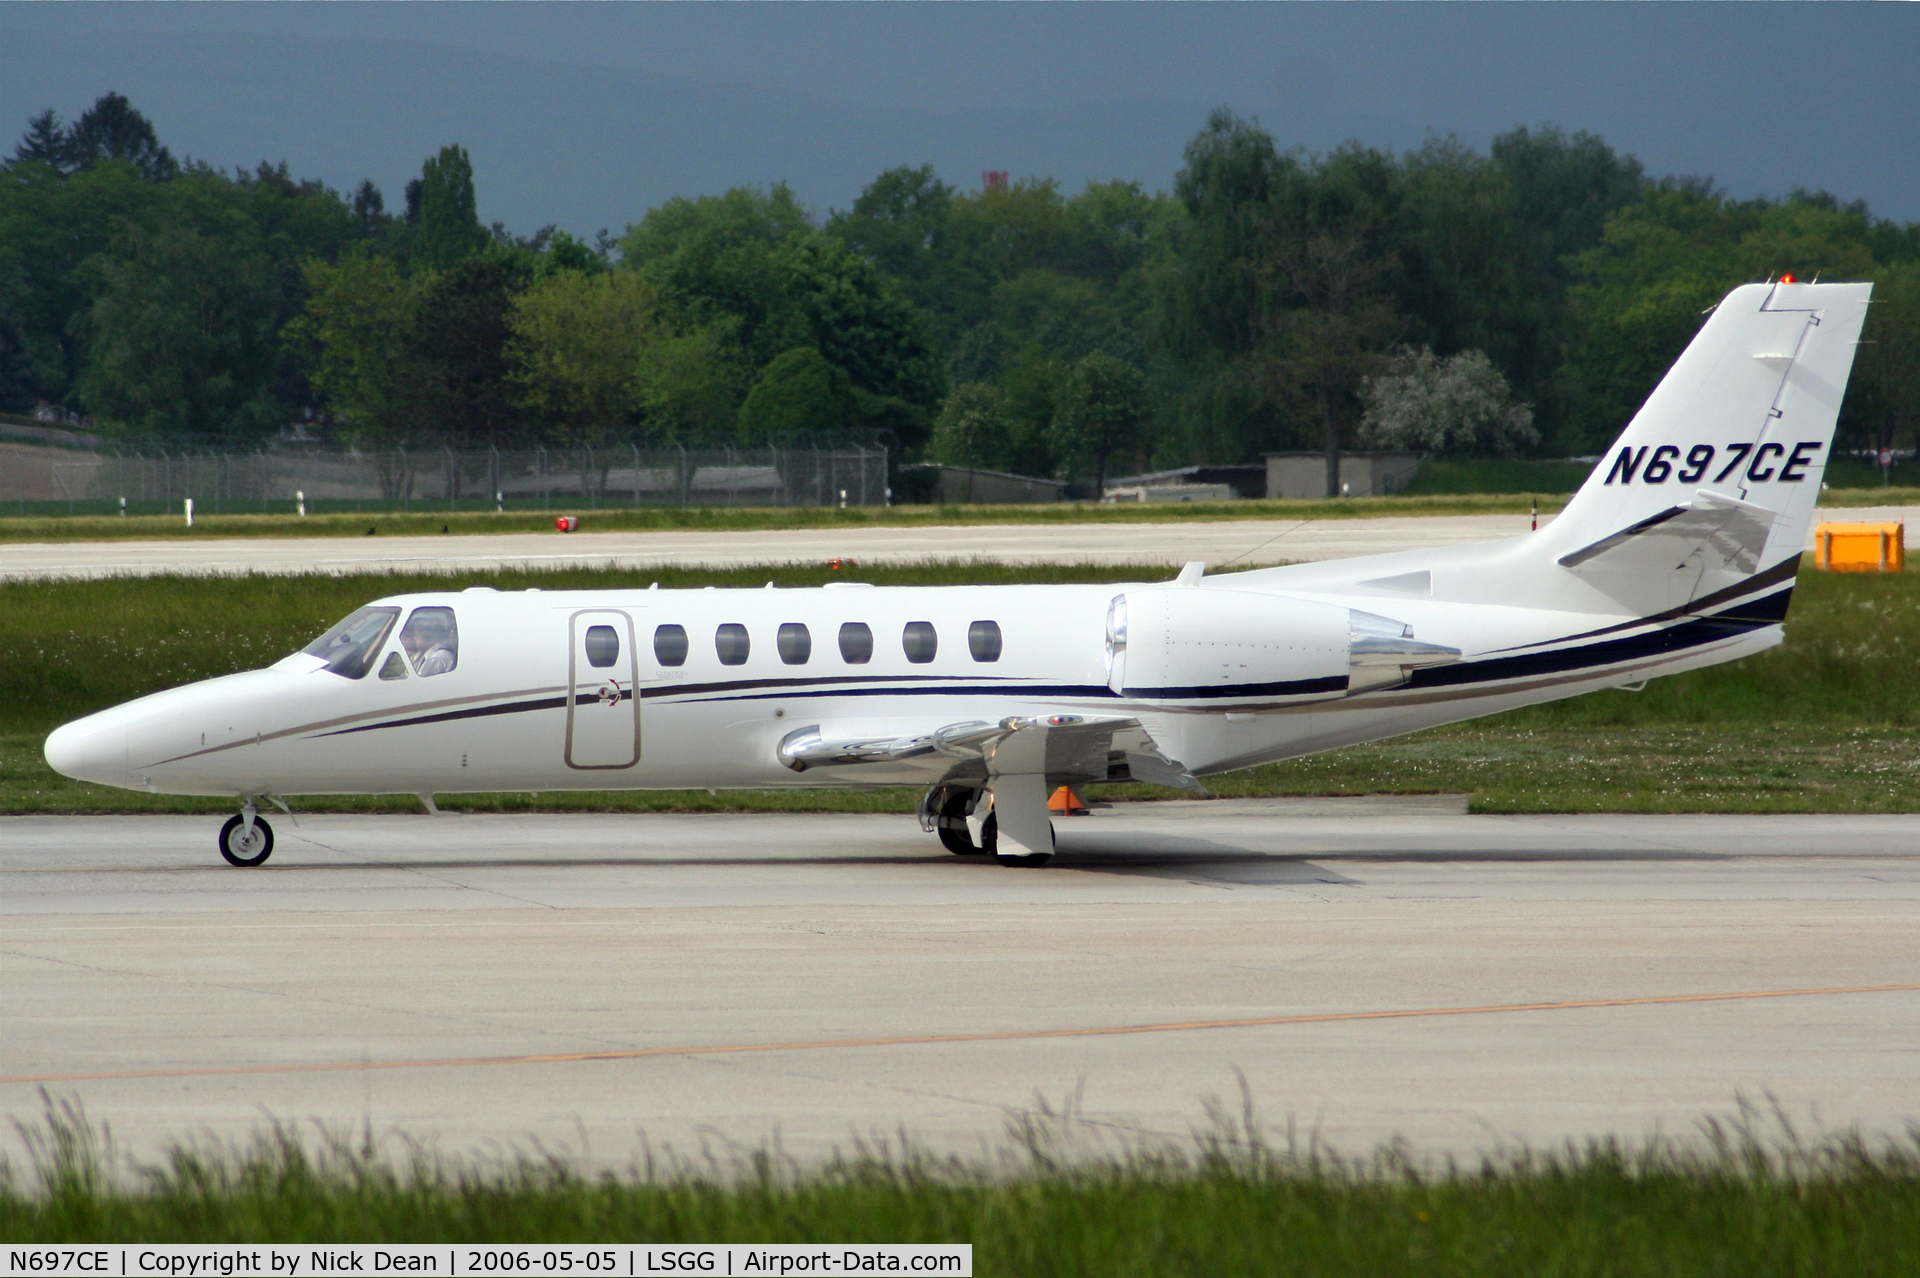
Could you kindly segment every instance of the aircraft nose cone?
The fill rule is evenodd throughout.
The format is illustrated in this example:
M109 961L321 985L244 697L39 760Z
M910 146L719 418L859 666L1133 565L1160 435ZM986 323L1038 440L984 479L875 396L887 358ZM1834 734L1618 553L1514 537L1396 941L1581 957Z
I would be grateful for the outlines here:
M72 779L124 787L127 781L127 735L125 721L100 714L59 727L48 737L43 749L48 764L56 771Z

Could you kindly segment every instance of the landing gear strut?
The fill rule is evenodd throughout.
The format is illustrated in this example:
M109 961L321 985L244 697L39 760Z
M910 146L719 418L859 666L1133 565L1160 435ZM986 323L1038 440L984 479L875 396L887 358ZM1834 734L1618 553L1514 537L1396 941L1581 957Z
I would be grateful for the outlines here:
M1031 868L1045 865L1051 858L1052 852L999 852L998 825L997 814L990 813L981 824L981 851L994 854L998 865L1015 868ZM1053 833L1052 822L1048 822L1050 840Z
M219 849L225 861L237 867L250 867L262 865L272 853L275 836L266 821L258 817L252 799L248 798L244 803L242 812L232 817L223 825L218 838Z
M943 792L933 813L934 827L943 846L955 855L977 855L987 850L974 843L966 820L980 791L957 789Z
M935 831L944 847L955 855L992 855L999 865L1011 867L1038 867L1051 859L1051 852L999 852L998 815L993 812L991 798L985 791L967 788L941 789L929 794L922 807L923 825Z

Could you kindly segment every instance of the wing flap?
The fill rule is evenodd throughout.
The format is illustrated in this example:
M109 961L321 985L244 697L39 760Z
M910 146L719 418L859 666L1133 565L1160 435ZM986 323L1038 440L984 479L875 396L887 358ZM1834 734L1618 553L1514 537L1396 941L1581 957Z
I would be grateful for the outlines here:
M777 747L780 761L795 772L817 767L842 767L895 762L933 755L994 776L1039 775L1051 786L1115 780L1134 780L1198 791L1201 785L1182 764L1166 755L1136 717L1065 714L1008 717L997 722L966 721L945 725L929 732L903 736L828 736L819 724L788 732Z

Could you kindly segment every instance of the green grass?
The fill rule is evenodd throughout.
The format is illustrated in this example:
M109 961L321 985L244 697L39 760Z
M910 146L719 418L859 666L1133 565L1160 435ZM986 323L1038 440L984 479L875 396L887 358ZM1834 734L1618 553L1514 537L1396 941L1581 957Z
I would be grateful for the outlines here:
M1745 661L1653 682L1643 693L1609 692L1207 780L1216 796L1466 792L1480 811L1920 811L1920 573L1882 575L1802 573L1784 646ZM137 579L0 585L0 812L225 812L227 801L138 794L71 782L48 770L39 752L46 731L76 716L161 688L269 663L298 648L361 603L380 594L482 582L508 588L708 585L814 585L836 576L820 566L712 570L510 572L460 575ZM914 792L890 790L619 792L446 796L443 807L477 811L911 811ZM1135 580L1163 576L1164 570L1136 565L949 564L862 568L859 578L884 583ZM390 796L304 799L302 810L412 811L415 800ZM1173 797L1147 787L1113 787L1108 797Z
M1549 1152L1519 1151L1463 1165L1424 1164L1402 1145L1359 1160L1265 1138L1256 1121L1225 1116L1216 1104L1211 1125L1186 1144L1136 1138L1113 1152L1074 1155L1075 1124L1051 1112L1014 1116L1000 1156L970 1163L933 1156L900 1137L858 1148L822 1166L801 1168L764 1148L717 1165L662 1158L624 1175L592 1175L555 1156L465 1164L416 1148L390 1160L368 1139L306 1140L288 1127L270 1127L235 1148L187 1143L130 1177L75 1108L24 1129L35 1158L29 1177L0 1185L0 1239L10 1244L70 1242L445 1243L971 1243L975 1272L985 1275L1461 1275L1897 1275L1920 1271L1920 1138L1874 1144L1857 1137L1758 1136L1752 1115L1706 1126L1699 1140L1631 1145L1605 1141Z

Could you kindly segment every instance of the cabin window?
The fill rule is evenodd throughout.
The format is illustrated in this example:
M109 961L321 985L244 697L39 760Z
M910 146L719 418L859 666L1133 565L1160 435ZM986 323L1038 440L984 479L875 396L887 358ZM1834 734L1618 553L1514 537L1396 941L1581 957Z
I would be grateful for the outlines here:
M614 666L620 655L620 642L616 629L610 625L593 625L587 629L584 639L584 647L589 665L595 668L606 668Z
M997 662L1002 652L1002 634L997 622L990 620L978 620L971 623L968 632L968 641L970 653L975 661L985 663Z
M750 638L746 627L738 623L725 623L718 626L715 638L716 651L721 665L736 666L746 664L750 651Z
M408 675L407 663L399 651L390 651L380 669L378 676L381 680L391 681L405 679Z
M361 679L368 673L376 656L400 613L398 607L366 607L357 611L305 648L303 652L323 658L329 671L350 679Z
M654 636L654 650L657 662L664 667L678 667L684 665L690 649L688 636L684 627L678 624L664 624L657 627Z
M800 623L782 623L777 630L777 647L780 658L787 665L803 665L809 661L811 652L811 638L807 625Z
M452 671L457 665L458 635L453 611L450 607L432 606L414 609L400 635L400 641L417 675L430 676Z
M923 664L933 662L937 651L937 634L932 623L925 621L914 621L906 624L903 631L903 649L909 662Z
M844 661L850 664L867 664L871 659L874 647L872 632L865 623L849 622L840 627L838 639L840 651Z

